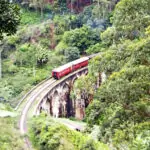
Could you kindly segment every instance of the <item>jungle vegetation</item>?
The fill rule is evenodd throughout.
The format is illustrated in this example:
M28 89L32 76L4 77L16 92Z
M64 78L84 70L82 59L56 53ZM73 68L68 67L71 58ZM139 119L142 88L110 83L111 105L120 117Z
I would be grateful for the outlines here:
M75 83L73 93L77 90L85 93L90 98L91 102L86 109L86 116L84 120L88 125L85 133L80 133L72 131L48 118L44 116L33 118L31 123L30 138L35 148L40 150L57 149L64 149L68 148L78 150L82 149L91 150L105 149L142 150L148 150L150 146L150 125L149 121L150 115L150 20L150 0L90 0L86 3L77 0L73 1L59 0L54 1L52 0L47 1L43 0L16 0L12 2L16 12L19 10L19 15L17 12L17 19L12 22L15 27L13 30L5 29L5 24L1 21L3 26L0 32L1 41L2 67L2 77L0 80L0 103L5 106L5 110L11 111L16 105L21 97L35 85L44 79L48 78L52 69L82 56L88 55L101 52L102 53L90 61L89 68L89 74L85 77L79 78ZM16 127L17 121L16 117L0 118L0 125L4 128L6 124L10 130L4 129L1 135L5 135L0 138L0 143L4 143L2 149L9 149L15 147L19 149L24 149L22 141L16 140L20 136ZM102 72L106 74L107 79L96 89L95 84L98 77ZM8 15L3 13L0 8L0 19L7 19ZM96 140L88 136L95 131L97 134ZM15 11L11 13L15 16Z
M86 112L86 119L85 119L89 126L88 133L92 132L94 124L99 127L97 130L98 134L97 139L107 144L111 144L117 149L139 149L148 150L150 145L150 140L149 136L150 130L150 121L149 123L150 115L150 33L150 24L149 20L150 16L150 1L146 0L145 1L133 0L121 0L116 6L114 10L112 15L111 20L112 25L100 34L101 42L86 50L90 53L101 52L101 54L92 60L89 67L89 74L85 77L81 77L75 84L74 88L75 90L79 89L81 93L86 91L86 93L89 97L94 96L92 103L87 107ZM95 92L95 88L92 83L97 80L97 75L101 74L102 72L106 74L107 78L104 82L102 82L99 88Z

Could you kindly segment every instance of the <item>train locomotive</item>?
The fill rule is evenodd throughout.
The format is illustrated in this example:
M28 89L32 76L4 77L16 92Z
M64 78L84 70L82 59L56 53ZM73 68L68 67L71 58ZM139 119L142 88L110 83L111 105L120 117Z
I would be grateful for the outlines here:
M81 58L76 60L68 63L64 65L54 69L53 71L52 69L52 77L53 77L58 80L59 79L70 73L75 71L83 67L88 66L89 58L90 57L83 57Z

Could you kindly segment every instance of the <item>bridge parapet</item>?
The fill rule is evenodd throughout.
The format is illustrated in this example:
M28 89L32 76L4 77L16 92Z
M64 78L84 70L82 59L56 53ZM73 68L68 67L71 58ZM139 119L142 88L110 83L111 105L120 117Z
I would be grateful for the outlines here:
M79 70L74 72L59 80L55 82L47 93L39 100L35 110L35 115L37 115L41 113L43 111L52 116L57 118L60 117L65 117L76 116L77 110L76 112L78 105L74 102L75 101L70 99L70 92L72 89L74 83L76 79L78 79L81 75L85 75L88 73L88 69L89 68L85 67Z

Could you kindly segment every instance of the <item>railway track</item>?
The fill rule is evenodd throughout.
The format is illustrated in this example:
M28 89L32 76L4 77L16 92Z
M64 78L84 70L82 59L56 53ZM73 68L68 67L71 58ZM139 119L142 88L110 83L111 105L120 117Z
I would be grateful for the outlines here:
M19 114L20 112L19 128L22 135L25 135L27 132L27 121L32 117L34 113L33 111L40 100L46 95L49 90L60 82L62 82L63 79L59 80L55 80L54 78L50 78L43 81L29 91L20 101L16 107L15 110L18 110ZM63 120L62 123L67 126L71 128L77 128L75 124L68 122L67 122ZM27 137L25 137L25 142L27 146L27 149L32 149L31 146L31 145ZM96 54L89 56L90 59L96 56L94 55ZM63 77L65 78L69 77L71 74L70 75ZM72 74L75 73L74 71ZM86 66L85 68L87 68ZM84 69L83 67L82 69Z
M44 82L44 84L48 81L49 83L49 81L51 78L52 77L48 78L44 80L35 86L28 92L21 98L23 99L20 99L19 103L17 105L14 110L19 110L23 107L20 106L23 106L23 103L26 102L27 99L34 90L37 89L38 90L41 86L42 84L42 87Z
M50 78L50 79L46 81L38 86L33 90L32 91L31 93L30 91L30 95L29 93L25 99L26 99L26 100L23 105L23 102L21 108L23 108L21 112L19 126L21 134L25 134L27 130L26 120L30 109L31 109L33 103L36 99L42 95L43 91L53 84L56 80L52 78Z
M63 80L68 78L68 77L73 75L81 70L87 69L87 67L83 68L82 68L79 70L70 74L59 80L56 80L52 78L49 79L44 82L43 82L38 85L28 93L24 99L24 101L20 102L20 106L18 106L18 110L20 113L19 128L22 135L25 135L27 132L27 125L29 120L33 117L34 113L34 111L39 102L41 101L48 92L58 84L61 82L63 82ZM60 122L58 123L63 122L61 123L72 129L77 129L77 125L76 127L75 123L70 123L63 120L62 121L58 121ZM24 138L27 148L25 149L32 149L31 145L27 137ZM78 128L79 130L79 127Z

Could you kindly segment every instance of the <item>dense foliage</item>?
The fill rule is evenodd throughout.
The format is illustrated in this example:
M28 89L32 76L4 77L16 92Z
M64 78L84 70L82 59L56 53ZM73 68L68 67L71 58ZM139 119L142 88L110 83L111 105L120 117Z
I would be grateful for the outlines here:
M51 1L39 0L20 0L19 5L25 7L20 10L21 16L21 23L16 34L7 38L5 35L1 45L2 51L2 69L3 77L0 81L0 101L4 103L8 103L15 107L19 98L33 86L42 80L49 77L51 69L78 58L82 55L91 54L100 52L102 53L90 61L89 72L86 77L83 76L75 82L71 95L74 100L78 92L85 98L86 114L85 121L88 123L87 134L96 132L95 138L99 141L95 141L89 137L81 133L70 130L56 122L43 116L33 119L31 124L30 137L33 144L37 149L47 150L48 149L63 149L68 150L73 149L77 150L84 149L90 150L107 149L106 145L99 143L101 142L106 143L110 148L127 150L130 149L148 150L150 146L150 125L149 121L150 115L150 20L150 0L97 0L86 4L79 0L69 1L63 0ZM4 128L1 134L7 135L0 138L2 149L10 149L16 147L21 150L19 137L16 135L16 129L10 124L14 124L13 119L4 119L0 118L0 124L3 128L8 123L8 131ZM6 20L11 18L15 19L10 23L16 26L12 31L10 27L14 27L9 24L9 29L5 28L6 22L0 21L2 24L0 32L0 38L3 37L2 33L10 34L15 32L19 21L18 8L16 5L11 4L7 5L0 5L3 9L0 9L0 19ZM105 75L105 80L99 77ZM89 4L93 4L85 8L83 7ZM12 11L8 16L8 9ZM5 9L4 6L13 6ZM5 15L2 14L3 10L5 10ZM103 81L100 86L99 81ZM15 143L13 139L18 139ZM2 0L1 3L6 1Z
M22 139L19 134L19 131L18 133L16 126L15 128L16 122L14 120L14 118L13 118L7 117L9 118L0 118L0 135L1 133L0 140L1 150L15 149L16 150L25 150L24 144Z
M101 35L101 43L95 45L96 51L103 52L91 61L89 68L89 73L87 77L81 77L75 84L75 90L79 90L81 93L86 90L86 95L90 97L91 93L94 98L92 103L88 107L86 110L86 120L90 127L90 131L93 124L97 124L99 127L99 134L97 139L106 143L112 143L114 148L115 147L118 149L137 149L148 150L150 145L150 141L149 137L150 129L149 119L150 115L150 66L150 45L149 22L148 18L150 17L149 5L149 1L129 0L121 0L116 6L114 13L112 17L112 27L107 28ZM101 85L95 92L95 87L91 81L97 81L97 76L103 72L107 75L107 80L101 84ZM93 53L92 48L87 49L89 53Z
M78 14L71 13L69 14L64 13L63 15L58 12L56 13L51 7L47 7L51 4L44 3L46 4L28 5L33 3L29 2L26 6L26 1L22 1L21 5L25 6L21 11L21 23L16 34L7 38L5 37L1 45L2 49L2 57L3 61L2 66L2 77L0 89L0 96L2 100L11 103L12 107L16 105L18 99L28 90L34 85L40 81L50 76L50 71L55 67L75 59L79 58L79 55L86 53L86 49L92 46L101 40L99 34L102 31L98 29L91 29L93 28L88 26L88 16L83 23L81 17L85 16L86 17L85 12ZM43 7L43 18L40 17L39 7ZM94 17L93 15L89 19L93 21ZM59 6L63 9L64 5ZM56 8L59 5L54 4ZM35 11L32 7L36 8ZM44 10L47 8L49 11ZM93 5L91 8L95 6ZM36 3L36 1L33 2Z
M42 117L35 118L32 120L30 134L30 138L32 141L35 147L39 150L48 150L53 149L58 150L62 149L63 150L72 150L70 149L77 150L96 150L100 149L107 150L108 148L106 145L99 142L97 142L93 140L89 137L88 136L84 136L82 133L72 130L69 129L64 126L53 120L48 117L47 118L40 116ZM43 119L45 120L43 123Z
M18 6L13 4L8 1L4 0L1 0L0 3L0 41L3 37L3 34L11 35L15 33L17 30L17 26L19 25L20 19L20 15L19 10L20 10Z
M112 21L115 28L116 28L117 34L119 34L119 36L126 37L132 39L136 38L143 35L143 32L148 25L149 25L150 13L150 1L148 0L122 0L116 7L113 17L113 21Z
M15 106L18 101L18 99L34 85L36 84L43 79L44 79L50 76L50 71L55 67L65 62L66 61L63 62L64 58L61 55L58 59L55 54L55 52L50 51L51 43L50 32L51 30L49 24L52 21L48 20L41 23L40 24L37 20L38 16L35 16L32 21L32 25L27 25L22 22L23 21L27 22L27 19L32 19L26 15L30 15L28 11L24 11L23 10L24 14L21 21L22 23L20 28L15 35L5 38L4 39L2 45L2 59L3 57L2 69L3 77L0 81L0 97L11 104L13 106ZM34 12L33 15L34 17Z
M86 26L82 26L84 27L66 32L65 33L62 39L65 44L66 42L66 45L74 47L77 47L79 50L81 54L90 46L96 44L99 40L100 42L99 32L95 31L97 30L92 30L92 29Z
M80 53L78 49L79 48L73 47L68 47L67 49L66 47L65 53L66 61L69 62L77 59L80 58Z

